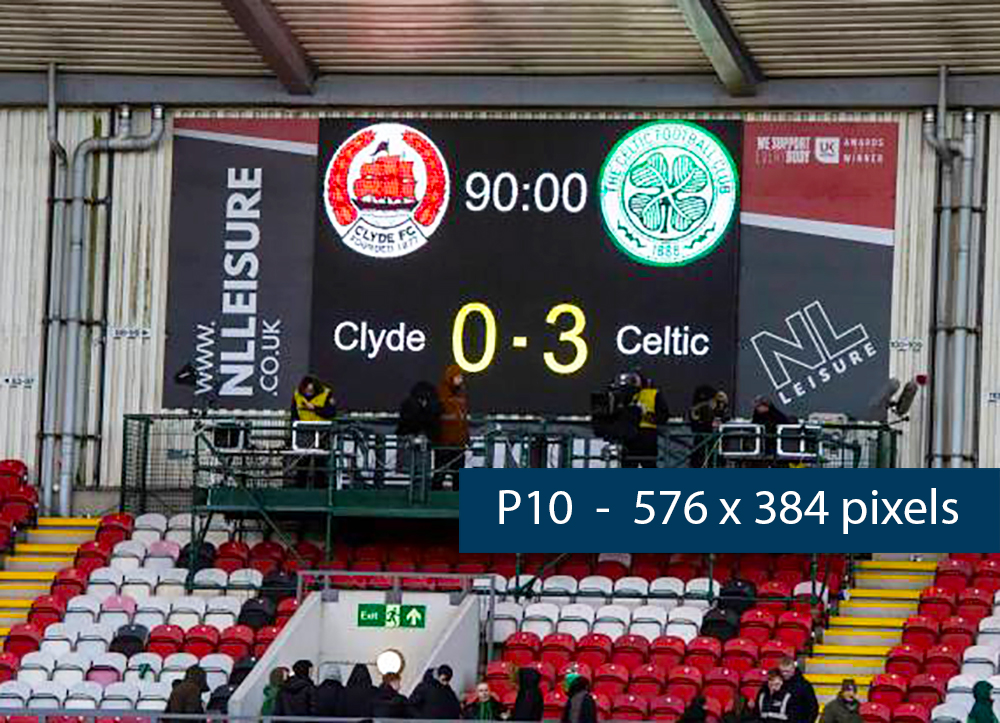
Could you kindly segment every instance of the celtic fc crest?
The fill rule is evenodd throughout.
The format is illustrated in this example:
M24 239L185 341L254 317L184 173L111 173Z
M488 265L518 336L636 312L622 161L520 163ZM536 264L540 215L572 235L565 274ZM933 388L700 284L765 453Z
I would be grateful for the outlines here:
M635 260L648 265L675 266L686 264L709 253L721 242L734 218L738 203L738 181L736 165L723 144L711 133L699 126L683 121L657 121L637 128L621 138L606 158L600 174L599 189L602 215L609 234L619 248Z

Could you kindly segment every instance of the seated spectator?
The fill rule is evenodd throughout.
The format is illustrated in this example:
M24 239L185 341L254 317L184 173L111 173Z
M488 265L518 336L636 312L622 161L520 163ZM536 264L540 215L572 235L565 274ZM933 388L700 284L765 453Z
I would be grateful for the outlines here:
M463 717L472 720L499 720L503 717L504 706L492 696L488 683L481 681L476 685L476 699L465 706Z

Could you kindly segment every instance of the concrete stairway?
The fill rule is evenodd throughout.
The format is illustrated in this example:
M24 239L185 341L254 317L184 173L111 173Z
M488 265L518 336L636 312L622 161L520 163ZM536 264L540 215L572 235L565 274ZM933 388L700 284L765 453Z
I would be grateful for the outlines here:
M39 518L37 526L23 534L24 540L16 542L12 553L3 558L0 574L0 644L12 625L25 622L32 603L38 596L47 594L57 571L63 568L72 566L77 547L83 542L94 539L99 522L97 518Z
M819 702L824 704L835 697L844 678L853 678L858 685L861 698L865 700L872 677L884 670L885 658L893 646L899 644L906 619L917 612L920 591L933 584L938 554L924 553L921 561L910 561L908 555L875 555L875 560L856 563L855 586L846 591L846 599L840 603L838 615L831 618L828 629L823 632L821 643L814 646L813 653L805 662L805 676L814 684Z

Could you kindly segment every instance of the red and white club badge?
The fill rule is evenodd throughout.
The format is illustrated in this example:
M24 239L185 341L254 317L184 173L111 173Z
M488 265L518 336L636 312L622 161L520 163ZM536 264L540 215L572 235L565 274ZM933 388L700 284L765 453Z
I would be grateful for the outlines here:
M357 131L341 144L333 156L325 173L323 193L328 218L346 245L357 252L375 258L394 258L409 254L424 246L441 222L449 200L450 186L449 172L443 156L433 142L422 132L400 123L378 123Z

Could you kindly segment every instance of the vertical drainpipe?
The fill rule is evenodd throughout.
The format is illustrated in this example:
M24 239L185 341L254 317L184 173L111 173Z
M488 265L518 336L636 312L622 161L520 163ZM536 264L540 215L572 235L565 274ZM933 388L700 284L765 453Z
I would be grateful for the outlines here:
M79 381L80 346L83 286L83 261L86 213L86 186L88 161L91 154L114 151L133 152L146 150L156 145L163 136L164 126L163 106L153 106L151 131L143 137L131 137L130 132L130 111L124 106L119 112L119 135L113 138L94 137L83 141L74 151L71 169L72 185L69 248L69 280L66 299L66 362L63 380L63 410L59 489L59 511L62 516L70 515L72 489L76 463L77 440L79 429L76 420L78 399L85 391Z
M953 192L953 164L955 152L947 136L947 67L941 67L939 77L939 99L935 125L935 114L933 110L925 111L923 132L925 140L937 153L941 173L940 179L936 273L936 299L934 321L933 401L932 424L931 467L942 468L945 451L945 441L947 397L946 370L949 343L948 318L951 269L950 256Z
M970 243L972 223L974 188L974 164L976 141L976 113L968 107L963 114L963 130L961 146L961 174L962 182L956 260L955 303L954 309L951 371L952 375L951 404L951 427L949 453L949 467L965 467L964 433L965 429L967 358L967 345L970 325L969 308Z
M42 489L42 509L45 514L51 514L53 507L53 490L56 436L58 428L57 407L61 352L60 346L63 305L62 271L65 257L64 206L68 157L65 149L58 139L58 121L55 86L56 80L56 63L50 63L48 70L47 132L49 145L54 158L54 179L50 204L51 219L49 245L48 299L47 306L45 355L44 360L45 375L43 391L41 426L41 440L42 444L40 478Z

